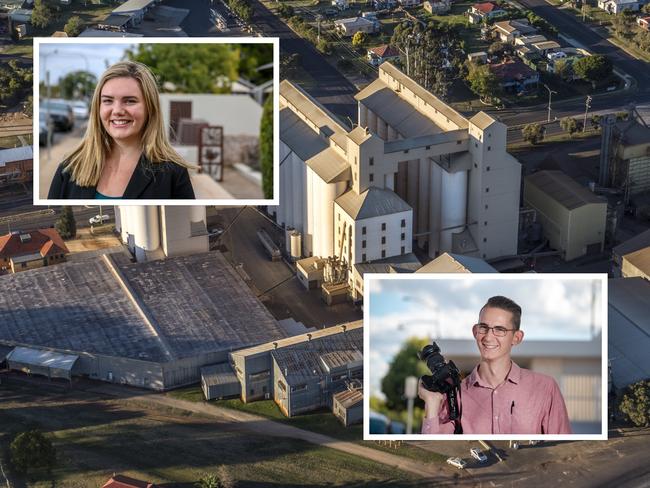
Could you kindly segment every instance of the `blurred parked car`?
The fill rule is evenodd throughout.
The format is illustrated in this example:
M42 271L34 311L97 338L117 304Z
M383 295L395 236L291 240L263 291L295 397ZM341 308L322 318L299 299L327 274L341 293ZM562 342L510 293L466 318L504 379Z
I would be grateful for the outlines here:
M60 131L71 131L74 127L74 115L73 110L70 104L64 101L48 100L46 99L41 101L39 109L39 116L45 119L47 112L49 112L50 118L54 126L54 129Z
M459 469L464 469L467 464L463 459L456 457L451 457L447 459L447 463Z
M80 101L74 101L68 102L71 104L73 112L75 118L84 120L88 118L89 114L89 109L87 103L83 101L79 100Z
M89 223L92 225L99 224L106 222L110 220L110 216L106 214L102 215L97 215L89 219Z
M47 124L43 116L39 120L39 146L43 146L47 145L48 131Z
M487 456L478 448L471 448L470 451L471 456L476 459L481 463L483 463L487 462Z

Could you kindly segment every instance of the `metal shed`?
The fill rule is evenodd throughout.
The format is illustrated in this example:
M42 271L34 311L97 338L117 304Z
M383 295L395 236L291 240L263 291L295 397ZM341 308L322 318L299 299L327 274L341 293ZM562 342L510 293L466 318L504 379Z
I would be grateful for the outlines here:
M346 427L356 423L362 422L363 418L363 394L362 390L344 390L333 395L333 402L332 409L334 414Z
M70 354L65 354L47 350L42 350L24 347L16 347L7 356L7 362L10 369L22 371L31 374L45 375L49 378L62 378L71 380L72 374L72 370L79 356Z
M221 363L201 368L201 384L204 395L207 400L215 399L219 399L231 397L237 397L241 395L241 386L230 364L226 363Z

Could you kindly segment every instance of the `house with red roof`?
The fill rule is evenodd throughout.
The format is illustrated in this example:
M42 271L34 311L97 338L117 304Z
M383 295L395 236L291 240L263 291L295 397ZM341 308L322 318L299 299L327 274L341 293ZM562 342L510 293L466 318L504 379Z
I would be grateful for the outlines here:
M507 92L521 93L536 90L540 79L539 73L528 66L521 61L517 59L497 64L490 64L489 69L496 77L501 88Z
M388 61L392 62L399 59L400 54L397 48L393 47L389 45L382 45L367 50L367 58L371 65L375 66L379 66L384 62Z
M650 16L644 16L646 17L641 17L637 18L637 23L641 29L643 29L647 31L650 30Z
M156 488L156 485L151 483L122 475L118 475L114 474L103 486L102 488Z
M15 273L35 268L59 263L65 261L65 257L69 251L58 232L54 229L41 229L25 232L12 232L0 237L0 273Z
M507 12L496 4L492 2L484 2L473 4L468 11L469 22L473 24L479 24L485 21L507 15Z

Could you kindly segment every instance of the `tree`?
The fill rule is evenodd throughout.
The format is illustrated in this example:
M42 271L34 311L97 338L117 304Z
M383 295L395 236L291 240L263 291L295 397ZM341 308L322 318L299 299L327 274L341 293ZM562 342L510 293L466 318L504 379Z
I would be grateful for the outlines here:
M359 47L365 42L366 38L366 34L363 32L359 31L354 34L352 38L352 45L355 47Z
M34 117L33 116L33 96L29 95L23 105L23 112L30 118Z
M506 47L504 43L500 41L494 41L488 48L488 53L491 55L501 56L504 52Z
M567 132L572 136L578 129L578 125L576 120L572 117L565 117L560 120L560 126L563 130Z
M72 16L65 25L64 28L65 33L70 37L74 37L78 36L81 31L83 27L83 22L79 16Z
M278 8L278 15L282 18L289 18L295 15L295 11L293 6L289 5L281 4Z
M541 141L543 139L545 131L541 124L537 123L532 123L524 126L521 132L523 137L525 141L529 142L534 145Z
M495 75L489 69L488 65L482 65L472 62L468 62L467 65L468 70L466 80L471 90L478 95L479 95L482 100L486 100L492 97L498 89L498 81Z
M235 45L223 44L139 44L134 51L127 51L127 56L132 60L138 61L148 66L156 76L163 91L167 89L164 84L170 82L175 88L175 93L217 93L229 91L230 85L223 83L224 78L228 80L234 80L238 78L239 52Z
M32 12L31 24L35 27L39 28L44 29L48 26L52 18L52 11L40 0L35 0L34 5Z
M11 462L18 473L27 473L30 468L44 468L49 470L55 465L56 459L56 451L50 440L39 430L32 430L18 434L10 444Z
M387 374L382 378L381 385L381 389L386 398L386 406L391 410L396 410L398 411L406 409L406 402L404 398L404 385L406 377L411 376L419 377L430 373L424 362L419 360L417 354L429 341L423 338L409 338L403 345L390 364Z
M234 488L235 484L234 480L225 466L222 465L217 468L217 473L207 473L202 476L196 484L196 488Z
M273 198L273 97L269 96L264 104L260 128L260 163L262 175L262 186L264 198L269 199Z
M59 91L62 97L69 99L81 97L90 97L94 91L97 81L96 76L92 73L82 70L67 73L59 82Z
M56 231L60 234L62 238L67 239L76 237L76 223L74 215L71 206L63 206L59 219L56 221L55 226Z
M650 381L646 380L635 383L629 386L621 401L620 409L629 419L635 426L642 427L646 427L650 426Z
M607 79L611 76L613 70L613 66L610 59L603 55L595 55L582 58L573 63L573 69L576 76L592 83L594 87L598 81L603 81Z
M558 59L553 62L553 70L554 74L563 80L568 82L572 78L573 74L572 64L565 59Z

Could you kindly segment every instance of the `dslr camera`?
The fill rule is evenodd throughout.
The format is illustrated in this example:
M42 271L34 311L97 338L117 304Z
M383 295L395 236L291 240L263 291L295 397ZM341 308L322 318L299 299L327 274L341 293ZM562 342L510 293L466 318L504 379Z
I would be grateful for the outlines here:
M440 354L440 347L433 341L431 345L426 345L418 354L418 358L425 362L432 374L430 375L425 375L420 378L424 388L430 391L446 394L449 411L449 416L450 420L454 421L458 431L460 428L460 417L461 415L458 402L458 395L461 381L459 371L453 361L445 361L444 357Z

